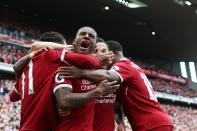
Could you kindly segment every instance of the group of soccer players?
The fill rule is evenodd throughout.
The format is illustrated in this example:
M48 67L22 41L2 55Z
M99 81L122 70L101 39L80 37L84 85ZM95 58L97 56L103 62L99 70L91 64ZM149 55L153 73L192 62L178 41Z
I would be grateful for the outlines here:
M21 114L20 131L106 131L115 131L114 121L115 110L118 111L119 116L116 120L119 131L125 131L120 105L122 106L124 114L126 115L128 119L133 131L173 131L173 125L167 114L163 112L158 102L151 85L140 67L139 67L130 60L124 57L123 53L123 49L120 43L112 40L105 42L104 40L98 39L96 31L90 27L82 27L77 31L76 36L71 46L66 44L66 40L61 34L52 32L46 33L40 37L40 41L33 44L31 49L31 53L27 55L15 64L14 68L17 78L15 89L10 94L10 100L14 102L20 100L22 101Z

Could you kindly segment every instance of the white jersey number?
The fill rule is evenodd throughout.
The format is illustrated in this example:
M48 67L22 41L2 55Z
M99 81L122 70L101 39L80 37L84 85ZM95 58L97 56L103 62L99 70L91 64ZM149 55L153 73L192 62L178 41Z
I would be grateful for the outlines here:
M29 80L28 87L29 87L28 90L28 95L30 95L34 93L33 82L33 63L31 59L28 65L29 69L28 76L28 82ZM24 99L24 94L25 80L25 75L23 72L22 77L22 99Z
M144 73L140 73L141 78L144 80L144 84L145 84L149 94L151 100L157 101L157 99L153 91L152 85L151 85L150 81L149 81Z

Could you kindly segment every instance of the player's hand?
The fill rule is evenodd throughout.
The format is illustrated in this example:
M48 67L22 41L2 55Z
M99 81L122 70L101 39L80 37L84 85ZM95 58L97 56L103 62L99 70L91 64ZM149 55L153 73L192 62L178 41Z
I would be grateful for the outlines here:
M68 114L69 116L71 112L69 111L67 111L62 108L58 106L57 109L59 116L64 117L68 116Z
M74 49L73 45L66 45L65 49L69 52L73 52L74 50Z
M108 65L112 63L114 59L114 55L112 51L108 51L110 52L102 54L97 54L97 56L101 61L103 66L104 66Z
M104 81L100 82L96 89L98 92L99 90L100 96L106 96L111 94L115 92L120 86L121 85L117 84L117 81L110 82L107 80L102 80Z
M126 131L126 127L125 127L124 123L121 122L118 124L117 131Z
M77 66L66 66L58 68L57 73L62 77L65 79L78 79L82 76L80 75L81 73L81 69L76 67Z

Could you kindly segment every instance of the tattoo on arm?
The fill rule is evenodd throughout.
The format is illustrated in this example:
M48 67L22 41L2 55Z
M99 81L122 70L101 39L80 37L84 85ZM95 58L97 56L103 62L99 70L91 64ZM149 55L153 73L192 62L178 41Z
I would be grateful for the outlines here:
M29 62L31 58L29 54L25 56L14 64L13 68L15 72L17 78L19 78L21 75L23 71L23 70L25 67Z
M89 102L95 98L99 96L99 93L95 90L89 92L83 93L72 93L72 90L69 88L62 88L58 89L55 93L56 99L59 105L63 107L68 110L68 109L72 109L83 105Z

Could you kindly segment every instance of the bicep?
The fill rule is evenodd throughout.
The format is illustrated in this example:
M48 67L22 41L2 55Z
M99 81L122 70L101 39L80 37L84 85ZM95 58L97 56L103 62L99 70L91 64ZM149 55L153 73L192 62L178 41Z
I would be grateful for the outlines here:
M122 77L116 72L112 70L109 70L105 73L107 73L107 78L109 81L113 81L122 82Z
M65 101L64 103L65 96L72 92L72 85L70 80L66 80L57 74L56 74L54 78L53 92L57 101L59 105L64 105Z
M64 98L65 96L70 94L72 91L72 89L70 88L63 87L58 89L54 92L56 100L59 106L60 105L64 105L65 101Z

